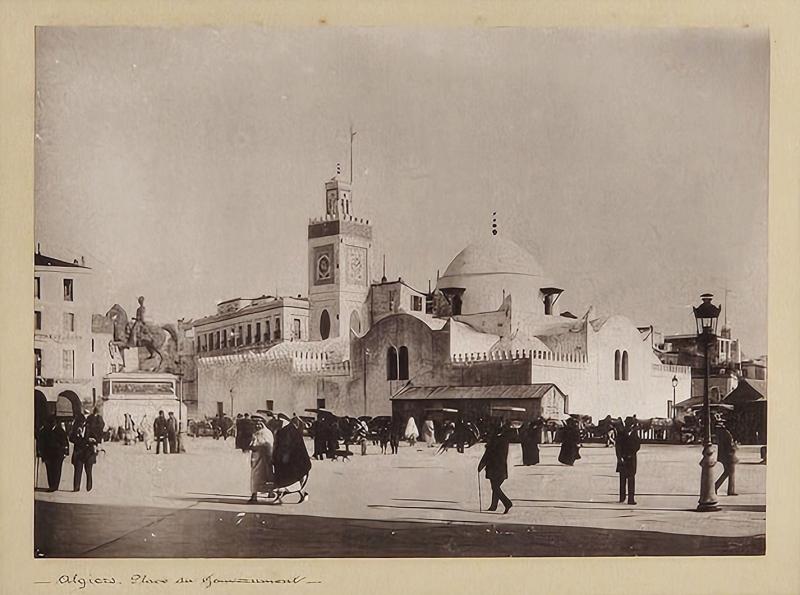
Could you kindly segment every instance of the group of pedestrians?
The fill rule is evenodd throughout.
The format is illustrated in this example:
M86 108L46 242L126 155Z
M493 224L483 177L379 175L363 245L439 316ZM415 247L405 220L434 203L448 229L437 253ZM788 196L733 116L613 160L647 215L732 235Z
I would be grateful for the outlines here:
M153 424L153 429L156 445L156 454L160 454L163 447L164 454L173 454L178 452L178 438L179 424L172 411L169 412L168 417L165 417L163 410L160 410Z
M92 470L97 461L97 456L102 442L105 424L96 407L88 417L86 411L75 416L68 436L62 422L60 422L53 416L49 416L38 433L37 440L38 456L42 458L45 464L49 492L56 492L60 485L64 458L69 455L69 443L73 443L71 461L74 469L73 478L73 491L80 491L84 474L86 478L86 490L91 491L93 487L93 479Z
M619 502L636 505L636 478L638 453L642 447L636 416L629 416L624 419L612 420L616 461L616 471L619 475ZM507 459L509 443L515 432L508 423L503 423L488 436L485 451L478 465L478 472L485 470L485 476L491 483L492 499L488 511L496 511L499 502L504 505L504 515L514 505L501 489L502 484L508 477ZM714 483L717 492L727 480L727 495L736 497L735 480L735 469L738 458L736 454L737 444L721 416L716 416L715 421L715 438L718 446L717 461L722 465L722 472ZM581 435L577 420L569 418L563 430L558 460L564 465L571 466L580 458ZM518 432L522 448L523 465L534 465L539 463L539 431L543 424L541 419L522 426Z
M258 503L258 494L265 493L271 498L275 496L275 490L285 487L300 480L308 474L311 468L311 462L303 440L302 429L302 421L296 416L290 419L283 413L267 417L259 415L248 416L254 426L248 447L251 459L250 484L251 496L248 503Z

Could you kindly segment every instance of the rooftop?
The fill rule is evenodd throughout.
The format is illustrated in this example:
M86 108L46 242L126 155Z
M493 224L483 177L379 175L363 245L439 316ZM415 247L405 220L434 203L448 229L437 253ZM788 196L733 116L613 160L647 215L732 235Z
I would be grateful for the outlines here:
M445 271L442 278L469 275L504 274L515 274L536 277L544 277L543 269L530 253L511 240L500 236L492 236L486 239L470 244L455 257Z
M35 266L41 266L64 267L75 268L87 270L90 270L89 267L83 266L77 263L77 261L73 262L68 262L38 253L35 253Z

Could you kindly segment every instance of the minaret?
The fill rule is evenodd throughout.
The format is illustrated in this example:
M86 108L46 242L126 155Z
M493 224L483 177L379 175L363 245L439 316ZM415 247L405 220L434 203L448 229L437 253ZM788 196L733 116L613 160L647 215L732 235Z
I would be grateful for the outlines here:
M349 335L351 328L359 334L363 333L367 322L365 306L369 289L372 240L372 228L368 220L356 217L353 210L351 187L349 183L339 179L341 168L337 164L337 175L325 183L325 217L310 220L308 227L308 262L310 313L309 334L311 341Z

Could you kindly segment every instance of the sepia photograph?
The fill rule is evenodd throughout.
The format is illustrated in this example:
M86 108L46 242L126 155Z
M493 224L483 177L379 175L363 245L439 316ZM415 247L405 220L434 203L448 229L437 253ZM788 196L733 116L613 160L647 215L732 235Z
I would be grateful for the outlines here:
M110 27L38 26L35 33L33 405L33 490L33 558L339 558L764 556L767 538L768 228L771 33L765 28Z

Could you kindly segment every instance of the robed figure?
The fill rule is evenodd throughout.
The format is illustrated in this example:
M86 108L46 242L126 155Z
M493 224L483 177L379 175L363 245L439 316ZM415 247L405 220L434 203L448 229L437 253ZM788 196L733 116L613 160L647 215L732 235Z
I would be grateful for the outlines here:
M540 460L540 455L539 448L541 429L541 423L538 420L527 423L520 431L520 440L522 452L522 463L526 466L539 464Z
M572 466L576 460L581 458L579 451L581 438L577 420L573 418L568 418L562 434L561 446L558 459L562 464Z
M301 432L289 419L285 418L285 422L275 435L275 444L273 456L273 462L276 486L286 486L299 481L308 474L312 465Z
M274 486L273 451L274 443L274 436L272 432L267 426L266 419L260 416L251 416L255 424L255 428L250 445L251 456L250 487L251 494L250 503L256 503L258 493L271 493Z

